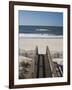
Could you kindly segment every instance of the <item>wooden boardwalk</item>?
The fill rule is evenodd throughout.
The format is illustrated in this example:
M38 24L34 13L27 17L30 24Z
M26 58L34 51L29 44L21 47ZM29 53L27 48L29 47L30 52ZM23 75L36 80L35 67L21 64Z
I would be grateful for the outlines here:
M35 77L38 78L52 77L62 77L63 73L63 71L62 71L60 66L56 63L53 62L51 56L48 46L47 45L46 54L38 54L38 49L36 46L36 51L35 64Z
M45 73L45 60L44 62L45 55L41 54L39 54L38 57L37 70L37 78L44 78L46 76Z

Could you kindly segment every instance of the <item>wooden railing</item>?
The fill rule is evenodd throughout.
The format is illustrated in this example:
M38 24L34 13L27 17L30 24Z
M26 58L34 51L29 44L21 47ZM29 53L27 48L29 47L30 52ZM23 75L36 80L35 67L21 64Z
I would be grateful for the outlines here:
M36 45L35 51L34 62L34 73L33 77L36 78L37 76L37 69L38 57L38 47Z
M47 56L46 60L47 58L46 62L47 60L50 66L52 77L57 77L58 76L56 70L56 68L52 60L52 59L49 48L47 45L46 50L46 58Z
M45 66L44 64L45 68L44 66L45 72L45 77L58 77L58 73L56 69L57 69L57 68L53 61L52 62L52 58L50 52L48 45L46 48L46 54L43 54L44 58L44 62ZM34 73L33 77L36 78L38 78L38 74L39 70L38 67L39 69L38 65L39 67L38 63L39 65L38 61L39 63L39 58L40 54L38 52L38 47L36 45L35 52L34 65Z

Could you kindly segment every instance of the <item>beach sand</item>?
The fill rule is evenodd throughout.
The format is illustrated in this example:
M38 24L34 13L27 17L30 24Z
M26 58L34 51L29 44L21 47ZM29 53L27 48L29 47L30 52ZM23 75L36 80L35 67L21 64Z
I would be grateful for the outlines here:
M60 51L58 52L63 52L63 38L31 38L19 37L19 47L18 45L19 49L28 50L35 50L35 47L38 46L38 52L42 54L45 54L46 52L46 46L48 46L50 50L50 52L55 52Z

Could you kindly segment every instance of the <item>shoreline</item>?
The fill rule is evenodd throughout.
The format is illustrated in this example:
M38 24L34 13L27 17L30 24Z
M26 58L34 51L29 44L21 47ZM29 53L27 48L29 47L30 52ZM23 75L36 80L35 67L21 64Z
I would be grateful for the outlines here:
M35 38L33 39L38 38L42 39L40 38L44 39L42 38L49 39L59 39L59 38L63 39L63 36L59 35L60 36L56 35L48 34L50 35L46 34L19 34L19 37L24 38Z

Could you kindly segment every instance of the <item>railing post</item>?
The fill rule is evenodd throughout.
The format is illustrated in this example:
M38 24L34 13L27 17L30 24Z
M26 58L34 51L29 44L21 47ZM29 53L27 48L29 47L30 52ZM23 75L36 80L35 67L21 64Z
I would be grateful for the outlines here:
M38 57L38 46L36 46L35 51L34 61L33 65L34 63L34 78L36 78L37 73L37 69Z
M38 46L36 46L35 50L35 54L38 55Z

